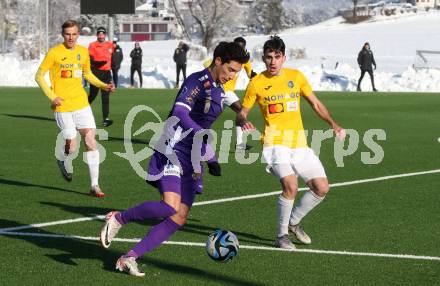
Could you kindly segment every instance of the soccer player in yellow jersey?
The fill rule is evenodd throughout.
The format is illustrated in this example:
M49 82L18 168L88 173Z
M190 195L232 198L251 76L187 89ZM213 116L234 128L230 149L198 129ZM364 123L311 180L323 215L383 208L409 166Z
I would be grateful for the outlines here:
M244 99L242 111L237 115L237 124L243 127L244 131L254 129L253 124L245 119L256 101L264 118L265 128L262 138L263 148L263 155L268 165L266 169L279 179L282 187L282 193L278 200L278 233L275 243L276 247L287 249L296 249L288 236L289 232L293 233L299 241L305 244L311 244L311 238L301 229L299 225L304 216L314 208L322 201L329 190L329 184L322 164L319 159L307 145L302 123L300 107L300 99L304 98L311 106L318 116L328 123L333 129L337 136L342 139L345 137L345 132L334 120L322 102L316 97L305 77L300 71L282 67L286 59L285 52L285 45L282 39L273 35L263 46L263 60L267 69L253 78L247 88ZM298 176L302 178L310 189L306 192L293 209L295 197L298 191Z
M242 107L240 100L236 94L235 89L238 77L238 73L233 79L227 82L223 86L225 93L223 99L223 105L228 106L236 113L240 112ZM243 131L241 127L237 126L236 129L236 150L248 150L253 147L248 145L243 142ZM247 75L249 79L253 78L256 74L252 69L250 59L248 62L242 65L243 69L245 70ZM237 43L246 51L246 40L242 37L238 37L233 40ZM207 68L212 65L212 59L209 59L203 63L204 67Z
M75 139L78 131L84 140L86 149L85 156L90 171L91 183L91 187L90 191L91 195L98 197L103 197L104 195L98 184L100 159L95 137L96 131L96 126L92 111L89 104L87 95L83 87L82 82L83 77L90 83L106 91L114 91L114 85L103 83L92 74L90 68L90 60L87 48L81 46L76 44L79 34L79 25L76 21L68 20L62 26L62 34L64 42L51 48L46 55L37 72L35 78L38 84L49 99L51 104L57 124L60 129L65 140L65 146L60 151L61 160L57 160L58 166L65 180L72 181L73 172L69 172L66 167L69 154L73 153L75 149ZM49 87L44 78L48 70L50 74L51 87Z

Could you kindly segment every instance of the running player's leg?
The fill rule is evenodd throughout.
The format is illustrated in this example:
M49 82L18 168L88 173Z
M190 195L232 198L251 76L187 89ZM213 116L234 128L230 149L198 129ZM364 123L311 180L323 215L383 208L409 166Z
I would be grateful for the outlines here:
M86 151L84 154L89 170L91 185L90 193L94 196L99 197L103 197L104 195L99 186L99 171L100 157L99 152L97 148L96 135L96 125L90 105L80 110L75 111L75 123L77 129L84 141L84 144Z
M312 239L298 226L305 216L318 205L322 202L329 190L329 184L323 167L318 157L314 154L312 149L308 148L301 148L296 151L301 160L294 164L298 173L310 189L306 191L300 200L294 208L290 217L289 228L290 231L295 234L300 241L306 244L310 244Z
M277 206L278 214L277 219L278 231L275 246L280 248L291 249L296 249L292 242L288 238L288 233L289 221L295 197L298 190L298 185L296 175L289 162L290 152L290 148L279 146L272 146L263 148L263 155L268 165L267 170L279 179L282 187L282 194L278 197Z
M56 122L58 126L61 131L63 139L65 140L64 145L58 147L57 154L57 164L63 177L67 181L71 182L73 175L73 169L69 155L75 152L76 148L76 140L77 132L72 112L55 112L54 115Z

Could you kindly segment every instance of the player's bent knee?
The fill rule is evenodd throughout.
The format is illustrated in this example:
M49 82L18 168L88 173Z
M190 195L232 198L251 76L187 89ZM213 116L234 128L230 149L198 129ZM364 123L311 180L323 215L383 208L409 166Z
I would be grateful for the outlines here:
M85 141L85 145L88 150L96 150L97 142L96 143L95 133L93 129L91 129L85 132L84 132L83 136Z

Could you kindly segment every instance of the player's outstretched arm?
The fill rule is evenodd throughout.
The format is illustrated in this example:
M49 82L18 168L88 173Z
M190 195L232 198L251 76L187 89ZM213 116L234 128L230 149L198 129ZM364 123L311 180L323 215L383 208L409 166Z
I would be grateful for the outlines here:
M330 125L334 131L337 136L342 140L345 138L345 130L337 124L324 104L318 99L316 95L312 92L309 96L305 96L305 98L319 117L320 117Z
M246 108L247 107L242 107L240 112L237 113L236 118L236 125L242 127L243 131L250 131L255 129L254 125L249 121L247 119L250 109Z

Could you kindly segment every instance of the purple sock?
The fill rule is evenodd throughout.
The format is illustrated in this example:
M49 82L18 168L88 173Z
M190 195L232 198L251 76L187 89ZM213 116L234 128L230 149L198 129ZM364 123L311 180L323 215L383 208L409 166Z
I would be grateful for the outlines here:
M165 219L165 220L151 228L147 235L131 250L127 254L134 252L137 256L137 257L141 256L146 253L151 251L159 246L176 232L181 226L169 218Z
M125 224L132 221L141 221L146 219L157 218L166 218L171 216L175 214L176 212L172 207L163 201L147 201L137 206L120 213L120 216L116 215L116 218L120 224Z

